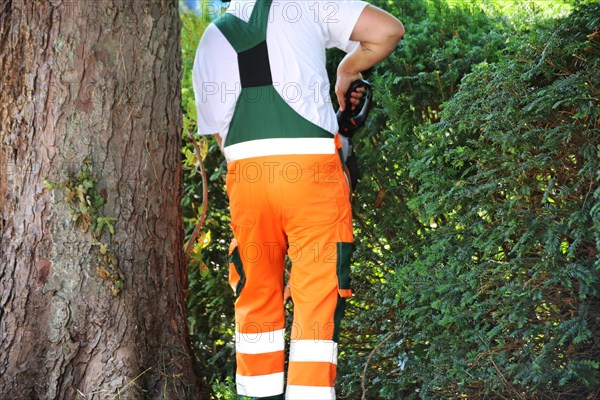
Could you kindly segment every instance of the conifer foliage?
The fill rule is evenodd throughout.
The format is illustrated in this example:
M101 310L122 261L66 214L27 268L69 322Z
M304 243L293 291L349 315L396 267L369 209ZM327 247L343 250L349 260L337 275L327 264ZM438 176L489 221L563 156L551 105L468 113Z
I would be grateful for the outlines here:
M364 174L353 197L356 244L353 269L354 294L343 322L338 374L338 399L600 399L600 185L600 3L587 0L515 1L514 9L528 15L521 22L507 17L510 2L433 0L404 1L370 0L401 18L408 32L396 53L364 76L374 84L376 104L366 128L353 138ZM233 296L227 284L228 207L223 188L225 167L215 142L204 141L202 156L209 171L209 213L201 238L190 258L189 322L200 371L213 392L212 398L233 399ZM184 70L183 94L186 132L196 132L195 108L189 75L197 40L206 23L185 15L183 40ZM197 156L189 144L183 148L186 190L183 201L187 233L191 233L201 211ZM561 4L582 3L567 16L556 20L531 18L527 5L542 4L555 15ZM340 55L328 54L332 81ZM502 12L484 5L501 4Z
M600 388L599 207L600 135L600 4L596 3L576 9L570 16L511 39L507 49L478 64L461 81L459 90L437 110L435 100L425 107L404 104L408 90L398 91L398 85L416 77L394 77L380 70L373 75L378 87L387 90L380 102L385 110L371 129L379 133L380 144L367 137L361 141L363 162L384 173L363 178L357 213L361 235L371 238L357 249L360 260L355 270L363 273L362 283L369 296L354 300L355 333L349 340L362 344L345 353L348 370L342 379L347 393L357 389L355 382L360 379L366 398L490 398L513 399L597 398ZM409 112L426 121L422 124L406 123ZM354 366L362 358L367 369Z

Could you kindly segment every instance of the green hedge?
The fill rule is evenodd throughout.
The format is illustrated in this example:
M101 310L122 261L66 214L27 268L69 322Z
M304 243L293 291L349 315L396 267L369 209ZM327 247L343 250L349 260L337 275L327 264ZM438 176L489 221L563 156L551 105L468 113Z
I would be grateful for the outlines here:
M565 19L554 21L545 17L566 14L574 1L464 1L426 0L404 1L372 0L401 18L408 32L397 53L366 75L375 85L376 105L366 129L355 138L364 172L354 202L357 249L354 255L355 296L351 301L343 327L338 379L339 399L460 399L517 399L594 398L599 389L598 289L600 226L598 72L599 4L581 8ZM213 140L202 143L202 156L209 171L210 206L202 241L190 259L189 319L199 375L213 391L211 398L232 398L233 352L233 296L227 284L226 253L230 237L228 209L224 186L224 161ZM197 130L190 75L197 42L207 22L186 13L183 17L183 103L186 132ZM202 188L192 147L189 143L183 147L184 179L184 217L188 236L199 218ZM331 78L341 54L329 53Z
M357 201L357 227L364 241L359 246L356 268L364 293L355 299L349 349L344 353L342 383L348 398L358 398L356 393L368 390L367 398L497 398L515 399L594 398L599 392L599 230L598 182L600 138L599 83L600 4L594 2L559 21L539 25L529 33L510 37L508 48L499 54L499 34L481 32L466 36L460 28L442 43L435 39L435 51L407 35L404 49L389 64L388 72L380 70L372 76L378 89L385 88L379 99L381 108L371 133L356 144L369 171L378 171L365 177ZM415 59L414 47L427 50L418 54L448 64L447 72L432 64L416 75L404 66ZM460 83L459 91L443 104L466 67L481 61ZM429 21L418 26L445 26L445 21Z

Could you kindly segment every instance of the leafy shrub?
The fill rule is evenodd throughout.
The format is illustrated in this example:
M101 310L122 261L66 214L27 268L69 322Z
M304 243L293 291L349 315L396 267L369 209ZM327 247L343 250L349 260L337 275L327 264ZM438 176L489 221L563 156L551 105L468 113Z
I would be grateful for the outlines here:
M565 14L564 2L522 1L509 2L433 0L404 1L372 0L401 18L408 32L398 52L365 76L375 84L377 105L365 131L355 139L365 174L356 192L354 205L357 248L355 253L354 278L356 292L343 323L338 376L339 398L400 399L592 398L598 391L598 282L600 238L598 111L598 5L591 5L560 21L540 20L539 16ZM189 320L199 373L215 399L232 397L234 368L232 292L227 285L226 252L230 237L223 159L212 139L201 143L202 157L209 172L209 214L200 241L190 259ZM196 132L191 70L197 43L207 22L187 13L182 18L184 132ZM188 141L182 150L185 170L183 204L185 226L188 238L202 211L199 163ZM332 80L340 54L331 52L328 57Z
M227 280L228 267L226 260L228 246L231 236L229 225L229 216L224 178L225 164L214 138L198 138L196 112L191 74L197 46L201 36L209 21L192 13L181 14L182 22L182 53L183 65L182 88L182 104L184 111L184 145L182 151L182 158L184 169L184 191L182 201L186 237L188 241L202 214L202 184L200 162L205 164L208 176L208 214L198 241L188 259L189 276L188 307L189 312L188 323L193 347L195 351L197 373L203 380L204 386L223 389L228 382L226 378L234 375L235 360L233 342L233 294ZM199 140L200 154L196 155L189 134ZM220 395L225 396L226 391L222 390Z
M364 243L359 245L356 272L361 275L364 294L355 300L354 318L342 381L346 393L359 392L358 383L364 377L370 398L514 398L519 399L594 398L599 390L598 208L599 128L600 119L598 90L600 5L594 3L553 24L545 24L522 38L514 37L499 61L494 50L461 81L460 90L438 110L440 102L411 100L410 75L394 80L384 72L375 74L376 87L387 90L379 100L382 112L372 128L376 133L361 140L363 162L379 174L365 177L358 198L357 221ZM432 75L416 89L433 82ZM421 98L435 94L425 91Z

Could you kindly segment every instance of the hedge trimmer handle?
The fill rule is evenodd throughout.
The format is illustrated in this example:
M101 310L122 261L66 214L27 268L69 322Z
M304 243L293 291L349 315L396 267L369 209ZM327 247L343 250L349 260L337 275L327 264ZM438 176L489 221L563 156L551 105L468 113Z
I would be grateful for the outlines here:
M372 104L372 98L373 94L372 85L366 80L358 79L360 80L353 81L345 95L346 103L345 111L338 110L336 114L339 127L339 133L348 138L352 138L355 133L364 125L370 111ZM352 111L353 104L350 101L352 93L361 87L365 88L362 100L361 98L362 107Z

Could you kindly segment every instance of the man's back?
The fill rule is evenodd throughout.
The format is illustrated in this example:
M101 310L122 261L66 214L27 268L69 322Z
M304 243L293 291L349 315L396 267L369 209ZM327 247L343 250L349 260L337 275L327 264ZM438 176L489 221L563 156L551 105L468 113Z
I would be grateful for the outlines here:
M309 1L274 1L269 9L266 40L273 87L285 102L298 114L312 123L333 134L337 132L337 124L330 97L330 85L325 66L325 48L336 47L347 50L355 46L349 39L355 22L366 3L358 1ZM226 140L234 110L242 89L237 52L218 27L216 23L208 27L200 43L194 68L194 78L199 116L199 132L205 134L220 133L222 140ZM231 3L227 13L246 23L252 23L252 14L257 2L237 0Z

